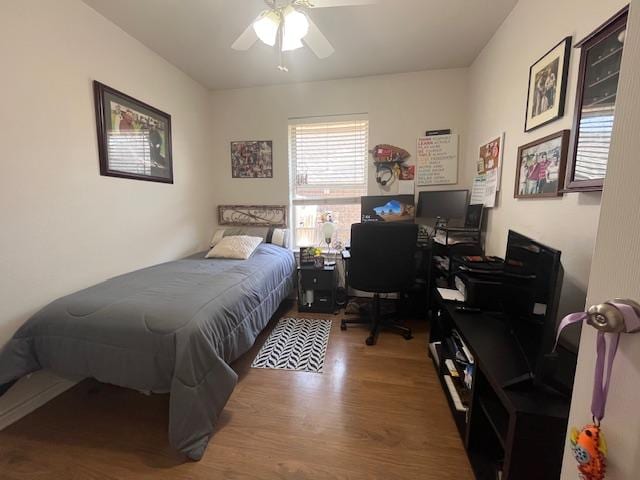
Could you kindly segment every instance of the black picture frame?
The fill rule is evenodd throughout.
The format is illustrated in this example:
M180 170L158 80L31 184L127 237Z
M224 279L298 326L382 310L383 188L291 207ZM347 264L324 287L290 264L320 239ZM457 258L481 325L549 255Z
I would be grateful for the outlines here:
M527 92L527 101L525 115L525 122L524 131L529 132L548 124L564 116L569 66L570 68L570 59L572 36L567 36L531 65L529 72ZM537 112L538 99L536 95L537 81L532 84L532 80L538 80L538 77L545 68L551 68L557 59L555 84L547 90L553 92L553 102L542 112ZM538 115L539 119L533 120ZM541 96L546 98L546 94Z
M100 175L105 176L172 184L174 180L173 171L171 131L171 115L97 81L93 82L97 129Z

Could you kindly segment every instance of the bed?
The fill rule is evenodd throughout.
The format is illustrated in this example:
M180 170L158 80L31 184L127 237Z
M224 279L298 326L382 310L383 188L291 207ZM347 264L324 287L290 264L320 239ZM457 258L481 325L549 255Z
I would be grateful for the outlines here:
M229 364L249 349L294 285L295 260L290 250L263 242L248 260L204 259L205 252L185 258L125 274L52 302L23 325L0 353L0 386L44 367L62 374L92 377L100 381L138 390L170 394L169 443L195 461L202 457L219 415L235 386L238 377Z

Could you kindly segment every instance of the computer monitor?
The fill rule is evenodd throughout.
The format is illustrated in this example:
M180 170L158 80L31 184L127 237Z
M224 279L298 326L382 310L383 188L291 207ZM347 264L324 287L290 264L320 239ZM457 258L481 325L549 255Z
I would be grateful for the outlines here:
M563 268L560 260L562 252L546 246L526 236L510 230L508 236L503 275L503 295L502 304L508 329L512 332L529 367L529 372L523 372L522 378L516 378L510 383L514 384L527 380L533 380L537 383L545 383L545 376L548 376L548 366L545 366L545 358L553 353L558 317L558 309L563 277Z
M447 191L421 191L419 194L416 215L420 222L429 225L435 224L435 219L439 217L452 226L463 226L464 224L468 202L469 190L449 190Z
M415 200L414 195L407 195L371 196L365 196L361 197L361 220L363 223L368 222L390 222L405 221L410 222L414 220L415 216Z

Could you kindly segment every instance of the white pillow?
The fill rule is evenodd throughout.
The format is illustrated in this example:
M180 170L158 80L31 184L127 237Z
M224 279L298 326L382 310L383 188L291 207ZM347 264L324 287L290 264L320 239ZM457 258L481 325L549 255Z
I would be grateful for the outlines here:
M284 248L288 248L289 238L289 230L285 229L275 228L272 232L271 238L269 243L280 246Z
M222 238L207 254L205 258L215 258L238 259L248 259L256 248L262 243L263 239L260 237L254 237L243 235L238 236L230 236Z
M209 248L213 248L222 238L229 236L247 235L253 237L260 236L265 243L270 243L285 248L289 248L289 230L284 228L264 227L227 227L223 228L219 228L215 231L210 243Z

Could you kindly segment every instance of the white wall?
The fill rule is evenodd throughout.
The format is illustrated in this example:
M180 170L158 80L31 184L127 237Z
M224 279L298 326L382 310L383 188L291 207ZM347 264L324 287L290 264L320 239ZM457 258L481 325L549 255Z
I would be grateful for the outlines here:
M454 69L298 84L216 91L211 94L213 154L218 169L215 196L217 202L246 204L259 203L288 204L288 119L292 117L319 116L341 114L367 113L369 120L369 145L388 143L404 148L415 156L417 138L429 129L450 128L464 138L465 132L467 100L467 69ZM236 140L269 140L274 142L274 179L231 179L230 142ZM381 194L375 180L373 163L369 161L369 194ZM460 144L460 159L464 153L463 144Z
M214 171L209 152L209 130L208 91L78 0L8 0L0 3L0 47L1 71L0 144L2 148L0 188L0 347L32 313L53 299L121 273L180 257L205 247L213 227L214 207L211 194ZM172 114L174 185L110 178L99 175L92 83L95 79Z
M640 174L640 164L637 160L640 147L640 90L640 0L632 0L616 109L616 117L608 171L603 194L601 215L588 294L588 305L596 304L618 297L640 301L640 192L637 185ZM606 479L611 480L625 480L638 478L640 467L640 416L638 412L638 393L640 386L640 335L622 335L613 370L605 417L602 424L609 448ZM594 373L596 332L591 326L584 325L569 424L580 428L591 421L590 407ZM562 480L576 479L576 464L567 441Z
M572 47L565 112L562 119L528 133L524 133L524 122L527 94L529 67L566 36L572 35L574 44L614 14L627 2L623 0L520 0L512 12L470 68L469 113L469 129L466 146L467 156L467 179L472 181L478 146L497 132L505 131L504 167L498 206L489 213L487 231L487 246L489 254L504 255L506 244L507 231L511 228L561 250L565 274L561 312L581 310L584 304L600 208L600 193L567 194L557 199L513 199L518 146L563 129L571 129L578 73L579 52Z

